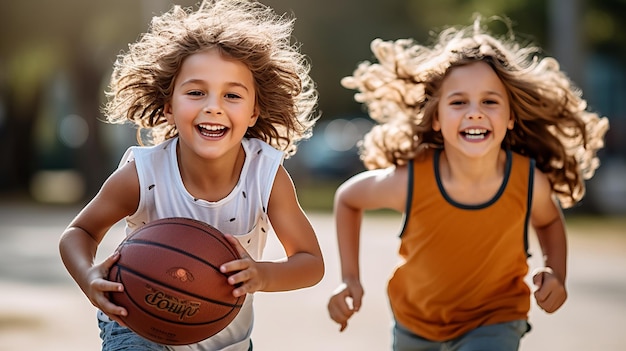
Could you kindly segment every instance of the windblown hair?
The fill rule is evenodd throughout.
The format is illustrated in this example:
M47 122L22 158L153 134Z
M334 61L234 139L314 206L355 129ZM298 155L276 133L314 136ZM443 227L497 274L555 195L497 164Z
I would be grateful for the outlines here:
M178 134L175 126L168 124L164 114L164 105L171 99L175 79L185 59L191 55L210 49L218 49L221 53L246 65L251 71L255 81L256 97L260 115L255 125L247 130L246 137L260 139L285 152L289 156L296 152L297 142L310 136L317 117L315 113L318 95L310 75L310 65L305 56L299 52L299 47L290 40L295 19L277 15L272 9L255 1L237 0L204 0L196 11L175 6L168 12L152 19L149 31L141 36L137 42L130 45L128 52L121 54L115 64L107 94L108 99L103 112L110 123L132 122L138 127L137 138L140 144L157 144Z
M548 175L553 190L564 208L571 207L583 198L585 191L584 180L592 177L599 164L596 152L604 146L603 139L608 127L608 119L589 111L580 91L560 69L555 58L540 57L540 50L532 46L523 47L511 37L497 38L488 33L478 17L472 26L460 28L448 28L440 32L434 45L427 47L408 39L392 41L373 40L371 48L379 63L362 62L352 75L341 80L344 87L358 90L354 100L366 104L370 117L377 123L361 142L360 154L366 168L373 169L405 164L429 147L444 147L442 134L433 130L433 121L436 117L441 84L451 69L478 61L488 62L506 88L515 124L507 133L501 147L535 159L538 169Z

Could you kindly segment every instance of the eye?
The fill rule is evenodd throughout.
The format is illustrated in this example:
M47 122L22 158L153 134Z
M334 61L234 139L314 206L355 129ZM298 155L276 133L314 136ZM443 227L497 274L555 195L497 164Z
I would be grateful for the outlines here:
M197 90L191 90L193 91L189 91L185 94L192 96L202 96L205 94L201 91Z
M454 100L450 102L450 105L461 105L465 104L465 101L461 100Z
M490 105L494 104L498 104L498 101L496 100L490 99L486 99L488 100L484 100L483 103L486 104Z
M237 99L241 98L241 96L237 94L233 93L229 93L225 94L225 96L227 99Z

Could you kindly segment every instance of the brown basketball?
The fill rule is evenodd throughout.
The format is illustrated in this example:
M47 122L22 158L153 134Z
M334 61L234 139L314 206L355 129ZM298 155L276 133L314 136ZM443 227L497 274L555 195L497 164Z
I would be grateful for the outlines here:
M227 283L228 276L220 272L219 268L222 264L239 258L238 252L234 248L217 229L203 222L186 218L168 218L150 222L129 235L119 246L120 257L109 273L109 280L124 284L124 292L109 294L112 302L127 309L128 315L122 319L131 330L145 338L158 343L169 345L182 345L194 343L212 336L222 330L236 317L246 297L235 298L232 294L233 286Z

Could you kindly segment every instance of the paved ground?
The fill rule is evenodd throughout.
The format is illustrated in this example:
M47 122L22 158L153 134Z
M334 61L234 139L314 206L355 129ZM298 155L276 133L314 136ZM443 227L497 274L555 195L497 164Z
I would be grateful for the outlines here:
M53 208L20 204L0 204L0 351L35 350L99 350L95 311L63 269L57 252L57 241L62 230L76 212L76 208ZM339 334L337 326L327 317L325 305L328 297L340 280L332 219L328 215L312 213L310 217L318 233L327 262L327 273L322 282L313 288L287 293L256 293L256 325L253 338L256 350L283 351L298 349L304 351L365 350L389 350L391 321L385 295L386 281L396 262L397 239L395 235L399 226L399 217L369 216L364 229L362 249L364 280L366 295L362 311L354 317L347 331ZM626 333L622 332L626 324L626 219L605 220L603 225L570 222L569 301L556 314L548 315L533 307L530 317L534 330L523 339L521 350L592 350L615 351L626 349ZM122 237L121 226L117 226L101 246L100 258L112 251ZM282 250L275 240L270 240L266 252L268 258L279 258ZM531 268L537 265L536 258L530 260ZM531 248L536 252L536 244L532 242Z

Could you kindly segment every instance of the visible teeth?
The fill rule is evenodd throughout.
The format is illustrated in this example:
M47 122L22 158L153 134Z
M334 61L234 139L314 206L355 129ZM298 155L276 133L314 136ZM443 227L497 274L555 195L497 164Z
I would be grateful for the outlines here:
M487 130L483 129L469 129L465 131L466 134L475 135L483 134L487 133Z
M226 129L226 127L219 125L199 125L200 128L205 129L209 131L220 131Z
M472 140L481 140L485 138L488 133L488 130L484 129L468 129L463 132L465 136L465 138Z

